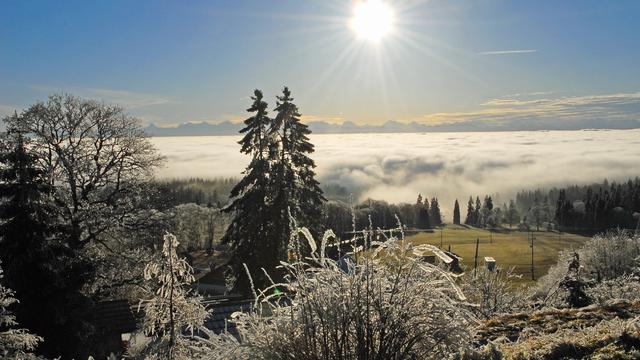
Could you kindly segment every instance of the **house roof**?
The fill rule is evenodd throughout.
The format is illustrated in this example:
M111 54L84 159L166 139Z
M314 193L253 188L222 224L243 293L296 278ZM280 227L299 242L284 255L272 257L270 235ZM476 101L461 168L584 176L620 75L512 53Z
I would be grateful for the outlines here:
M97 303L92 310L92 323L99 331L106 332L128 333L136 330L136 321L128 301L126 300L116 300L112 301L106 301Z
M212 311L211 315L205 321L205 327L217 334L222 333L226 331L234 335L238 335L235 324L228 321L231 319L231 315L236 312L249 312L253 304L253 300L247 299L230 299L227 301L221 301L210 305L209 307Z

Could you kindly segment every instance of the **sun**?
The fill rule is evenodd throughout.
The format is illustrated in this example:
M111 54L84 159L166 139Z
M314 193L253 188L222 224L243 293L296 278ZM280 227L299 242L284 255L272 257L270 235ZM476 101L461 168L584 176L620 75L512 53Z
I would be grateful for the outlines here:
M358 37L364 39L374 42L378 42L392 31L393 27L394 14L392 9L388 3L382 0L362 0L357 1L353 9L353 14L350 20L349 25Z

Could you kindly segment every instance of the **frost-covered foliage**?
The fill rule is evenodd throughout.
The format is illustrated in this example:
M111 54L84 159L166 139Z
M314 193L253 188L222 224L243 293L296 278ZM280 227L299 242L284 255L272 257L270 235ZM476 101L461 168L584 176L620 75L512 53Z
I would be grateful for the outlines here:
M567 279L571 278L575 280L576 274L579 274L580 281L594 289L585 289L587 295L593 294L601 301L606 300L607 287L618 282L625 282L624 277L635 273L638 265L636 260L640 255L640 234L636 234L625 231L616 231L595 236L580 248L574 251L568 251L560 253L557 265L551 267L547 275L540 279L536 285L533 296L536 300L546 306L563 307L569 305L566 301L569 297L567 285ZM576 254L579 261L579 267L575 269ZM611 289L613 294L618 290ZM621 294L627 291L621 289Z
M154 296L148 300L142 303L145 315L143 326L144 332L151 337L151 341L139 356L148 359L193 359L193 352L201 350L192 337L185 334L191 332L202 326L208 313L197 294L193 294L189 289L194 280L192 269L186 261L178 256L176 252L178 242L175 236L171 234L166 234L161 254L144 268L144 279L149 282Z
M489 344L479 351L469 353L462 359L487 359L524 360L547 359L640 359L640 325L638 318L622 319L616 318L601 321L594 325L581 327L569 326L571 322L567 320L565 326L549 333L529 331L524 331L518 341L512 342L504 340Z
M226 358L253 359L442 359L468 347L471 336L469 329L475 318L460 305L466 299L449 274L436 266L422 262L416 254L426 250L440 252L438 248L428 245L414 246L401 236L386 238L382 232L366 231L361 239L366 245L357 247L351 257L344 257L338 262L325 257L325 250L329 240L335 235L329 230L317 244L307 229L302 228L295 232L303 235L311 249L311 256L302 261L281 264L287 274L288 282L257 291L254 313L237 314L235 320L241 342L224 341L218 344L218 351L227 351ZM370 243L376 250L363 251Z
M492 317L497 314L505 313L509 313L521 310L526 307L526 296L522 288L518 288L512 283L512 278L516 276L512 274L512 269L506 270L498 268L494 271L490 271L486 268L482 268L475 272L470 272L464 275L462 287L464 293L473 305L470 308L478 317L487 319Z
M623 276L613 279L602 281L587 289L587 296L595 303L602 304L608 301L616 299L631 300L640 299L640 280L637 275L623 275Z
M36 335L29 333L28 329L15 328L18 324L14 315L8 308L12 305L18 303L18 300L14 298L14 292L10 289L3 286L2 282L4 275L1 267L0 269L0 358L5 359L24 359L31 358L31 353L43 339Z
M602 235L595 236L583 246L583 248L579 251L582 265L591 278L597 281L616 278L623 275L632 273L637 266L636 258L640 257L640 234L636 234L626 231L613 231Z
M640 354L640 301L614 300L601 305L593 305L578 309L549 309L531 312L523 312L499 316L484 322L477 330L474 342L485 345L464 355L464 359L600 359L638 359Z

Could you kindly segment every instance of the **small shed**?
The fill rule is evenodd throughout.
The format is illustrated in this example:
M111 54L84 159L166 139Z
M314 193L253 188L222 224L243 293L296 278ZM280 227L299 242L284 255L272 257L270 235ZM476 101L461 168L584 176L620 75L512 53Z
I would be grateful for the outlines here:
M496 267L496 260L492 257L484 257L485 267L488 271L495 271Z

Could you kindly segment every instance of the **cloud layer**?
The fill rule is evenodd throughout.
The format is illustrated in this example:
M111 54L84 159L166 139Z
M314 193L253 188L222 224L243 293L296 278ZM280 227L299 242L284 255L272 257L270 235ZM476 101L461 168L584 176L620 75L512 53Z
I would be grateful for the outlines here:
M609 131L560 131L538 132L392 134L352 134L316 135L311 138L317 149L313 156L317 163L319 180L324 183L339 183L364 198L369 197L395 202L413 202L418 193L428 196L438 196L446 213L456 198L463 202L472 194L501 194L503 199L522 189L599 181L605 178L622 179L640 175L640 130L613 130ZM152 139L160 151L168 157L167 166L158 173L162 177L191 177L240 176L249 158L240 154L236 136L178 137Z
M554 130L597 128L630 128L637 127L640 119L640 92L597 95L553 97L543 97L553 92L539 92L527 94L518 94L489 100L483 103L478 110L466 112L454 112L436 113L425 115L418 121L433 124L433 128L443 128L455 131L474 129L481 130L537 130L541 129Z

